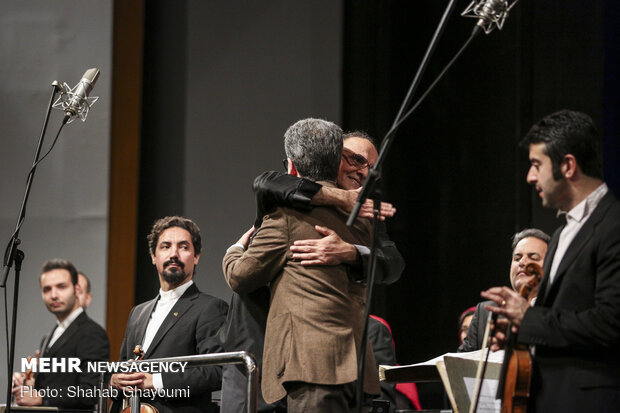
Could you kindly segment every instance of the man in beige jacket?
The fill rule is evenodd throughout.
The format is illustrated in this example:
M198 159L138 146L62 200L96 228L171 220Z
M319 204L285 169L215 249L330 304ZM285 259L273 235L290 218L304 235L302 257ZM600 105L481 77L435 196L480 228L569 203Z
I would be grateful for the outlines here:
M279 208L265 217L249 248L245 251L251 232L246 233L235 246L231 247L224 258L224 271L227 282L235 292L245 293L267 284L271 286L271 305L268 319L263 359L262 390L265 401L272 403L287 396L288 410L292 412L318 412L333 411L346 412L355 408L355 382L357 374L357 354L360 348L364 316L366 285L358 282L346 265L308 267L293 259L290 247L294 241L322 237L316 227L330 227L345 241L354 244L368 245L370 237L370 222L359 219L351 229L345 225L347 212L332 207L317 207L306 213L287 208ZM291 126L284 135L289 173L317 181L326 186L334 186L342 152L342 130L333 123L315 119L305 119ZM366 353L365 392L370 394L380 393L374 358L369 344Z

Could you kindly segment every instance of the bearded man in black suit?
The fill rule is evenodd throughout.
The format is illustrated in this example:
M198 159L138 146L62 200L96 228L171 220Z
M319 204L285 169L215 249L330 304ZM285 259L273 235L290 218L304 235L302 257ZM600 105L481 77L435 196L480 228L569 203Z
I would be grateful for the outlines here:
M487 306L490 311L509 318L518 333L518 341L535 346L531 397L527 412L620 412L620 204L603 181L602 158L598 133L591 118L583 113L567 110L562 110L546 117L531 128L521 144L529 148L530 167L527 177L528 183L534 185L545 207L557 209L559 215L566 216L566 224L556 230L550 242L543 269L544 275L535 305L531 308L525 300L508 287L496 287L483 292L482 296L495 302L499 307ZM498 331L493 349L499 348L506 335Z
M134 307L130 314L125 336L121 349L121 362L133 357L133 351L136 345L141 345L145 353L143 359L181 356L219 352L220 348L215 336L225 319L228 306L224 301L199 291L193 279L200 256L201 246L200 230L194 222L184 217L173 216L163 218L155 222L148 238L152 261L158 272L160 287L159 295L152 300ZM157 397L144 401L156 407L160 413L173 412L216 412L218 407L211 401L211 392L221 388L221 366L216 366L186 368L184 372L140 373L124 373L111 375L110 385L122 390L136 386L144 394L152 394L143 390L157 391Z

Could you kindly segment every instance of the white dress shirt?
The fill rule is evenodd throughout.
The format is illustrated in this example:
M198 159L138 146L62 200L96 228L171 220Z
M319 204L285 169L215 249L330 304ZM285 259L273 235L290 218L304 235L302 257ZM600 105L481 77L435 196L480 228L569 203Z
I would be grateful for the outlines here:
M51 348L52 346L58 339L68 328L77 317L84 311L82 307L78 305L78 307L73 311L62 321L57 320L57 326L54 330L52 336L47 344L47 348Z
M568 212L562 211L558 211L557 216L566 215L566 224L560 234L558 245L553 260L550 271L549 286L553 283L560 263L572 241L596 208L600 201L608 191L607 185L603 183L592 192L581 202Z
M193 280L190 281L166 292L160 289L158 300L148 322L142 347L144 352L146 353L162 323L178 300L193 283ZM153 376L153 385L156 390L164 389L161 373L155 373Z

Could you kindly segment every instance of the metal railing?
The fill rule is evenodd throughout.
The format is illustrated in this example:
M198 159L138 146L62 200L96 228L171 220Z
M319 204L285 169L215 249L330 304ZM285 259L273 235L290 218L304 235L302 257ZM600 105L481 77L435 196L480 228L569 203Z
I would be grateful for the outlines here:
M215 353L185 356L150 359L137 361L131 361L137 363L169 363L173 362L178 363L187 363L186 368L214 365L225 365L242 364L245 366L248 380L246 390L246 404L248 413L256 413L257 409L258 373L258 367L254 357L251 353L244 351L235 352ZM103 413L103 401L101 397L99 401L98 411Z

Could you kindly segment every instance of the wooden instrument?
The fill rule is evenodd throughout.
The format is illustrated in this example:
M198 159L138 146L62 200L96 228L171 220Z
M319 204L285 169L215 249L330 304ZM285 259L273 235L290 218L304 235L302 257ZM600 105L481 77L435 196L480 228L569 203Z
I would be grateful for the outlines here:
M32 369L27 369L25 373L24 380L24 385L28 385L29 383L33 378L33 374ZM38 359L40 355L40 350L36 350L34 357L36 359ZM29 356L27 359L28 363L32 360L33 356Z
M159 413L157 409L153 406L147 403L141 403L138 395L135 392L129 399L126 404L126 407L120 413ZM144 351L140 345L136 345L133 352L135 356L134 360L136 361L141 360L144 356Z
M501 379L498 391L498 398L502 399L501 413L525 413L527 409L527 405L530 394L532 371L532 360L528 345L515 343L518 335L512 332L512 325L508 325L507 336L505 353L505 357L500 377ZM519 294L530 302L533 297L533 293L542 278L542 269L537 263L530 263L525 268L525 272L530 275L534 275L534 277L519 289Z

